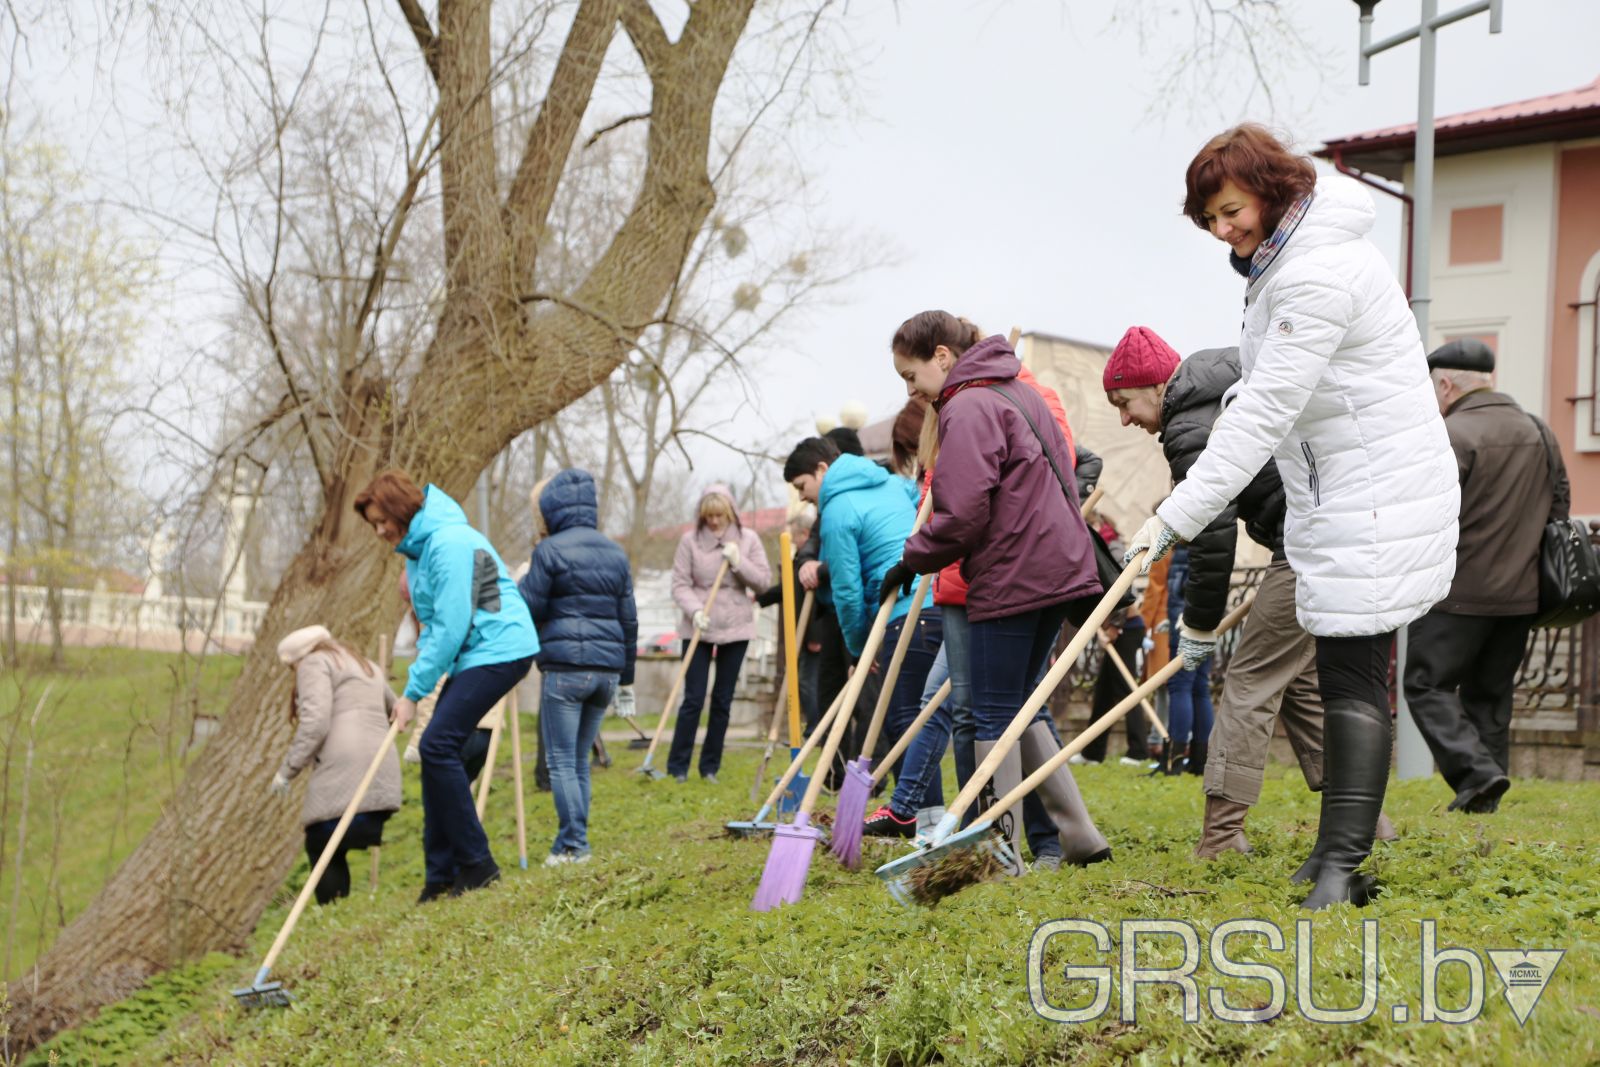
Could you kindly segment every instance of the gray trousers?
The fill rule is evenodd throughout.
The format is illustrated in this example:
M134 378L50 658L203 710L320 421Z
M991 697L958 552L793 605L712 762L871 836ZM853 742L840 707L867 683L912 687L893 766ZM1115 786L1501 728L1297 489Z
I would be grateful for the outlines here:
M1315 639L1300 626L1295 613L1296 577L1286 561L1274 561L1268 568L1243 627L1240 640L1228 664L1204 774L1204 794L1251 806L1259 799L1271 740L1279 714L1310 790L1320 791L1323 780L1323 710L1318 688Z

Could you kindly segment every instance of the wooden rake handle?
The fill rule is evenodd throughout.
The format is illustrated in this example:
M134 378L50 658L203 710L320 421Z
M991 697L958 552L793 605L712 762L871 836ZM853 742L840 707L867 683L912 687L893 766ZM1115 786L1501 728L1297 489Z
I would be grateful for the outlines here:
M774 711L767 738L768 744L775 744L786 716L779 713L783 706L783 700L787 686L789 670L785 662L785 674L779 678L777 688L779 697L778 710ZM808 625L814 602L814 590L807 590L796 626L796 640L800 640ZM796 738L791 735L790 744L794 745Z
M1103 486L1096 485L1095 489L1083 501L1080 507L1080 513L1086 521L1097 505L1104 494Z
M511 735L515 790L515 813L520 867L527 869L527 844L524 788L524 773L520 737L520 700L515 685L507 696L506 715L508 719L506 726Z
M1122 718L1127 712L1162 686L1182 668L1182 659L1174 659L1099 719L1094 722L992 806L991 811L1005 811L1020 800ZM1216 632L1220 634L1235 626L1247 615L1254 598L1252 594L1222 620Z
M951 681L947 678L917 717L906 729L878 767L873 771L872 778L874 786L882 782L891 768L909 746L911 742L947 699L952 691Z
M475 810L480 823L484 818L491 781L497 760L499 744L504 726L506 709L506 699L502 698L494 707L498 714L491 732L484 765L479 777Z
M1094 610L1078 629L1067 646L1004 731L988 755L947 810L944 824L955 824L975 800L1027 728L1035 715L1062 681L1089 642L1138 575L1146 550L1141 550L1125 567L1119 577L1104 594Z
M696 652L702 635L697 625L693 632L690 643L681 660L665 702L643 764L646 768L652 766L652 760L673 707L681 692L688 668ZM728 561L724 558L715 576L709 592L704 611L709 616L722 583L729 569Z
M1131 691L1139 688L1140 684L1135 677L1112 643L1101 635L1099 640L1107 658L1116 667ZM1154 726L1164 740L1170 741L1170 734L1147 699L1143 699L1139 703L1152 726Z
M840 713L842 707L845 690L841 690L830 707L818 722L810 736L806 738L791 760L787 768L763 804L761 810L765 811L778 801L798 773L807 757L826 735L825 731ZM818 769L819 777L823 773L820 764Z
M400 731L400 725L397 721L392 723L367 770L319 857L277 936L269 949L259 973L265 974L270 971L315 891L320 879L331 862L384 760L385 756L394 752L395 741Z

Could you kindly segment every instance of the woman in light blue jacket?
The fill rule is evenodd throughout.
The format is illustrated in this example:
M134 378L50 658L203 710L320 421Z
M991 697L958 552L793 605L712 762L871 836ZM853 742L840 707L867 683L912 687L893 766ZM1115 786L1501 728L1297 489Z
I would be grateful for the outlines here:
M489 540L469 525L460 505L433 484L421 490L403 471L382 471L356 498L354 510L404 557L413 606L422 629L402 699L395 704L394 717L405 728L414 716L416 702L431 693L442 675L449 676L418 746L421 758L426 880L419 902L480 888L498 879L499 872L477 814L460 752L481 718L525 676L540 645L526 605Z

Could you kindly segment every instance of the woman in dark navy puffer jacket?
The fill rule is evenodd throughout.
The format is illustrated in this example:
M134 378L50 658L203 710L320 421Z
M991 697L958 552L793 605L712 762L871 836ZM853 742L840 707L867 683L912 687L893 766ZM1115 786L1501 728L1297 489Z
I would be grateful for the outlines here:
M634 712L633 688L637 634L637 619L629 559L621 547L598 531L597 497L592 475L580 469L565 469L534 490L534 501L545 535L532 552L529 571L518 584L542 638L537 660L542 678L540 726L560 826L545 865L587 861L591 852L586 833L590 791L588 754L594 743L607 708L615 701L620 715L631 717Z

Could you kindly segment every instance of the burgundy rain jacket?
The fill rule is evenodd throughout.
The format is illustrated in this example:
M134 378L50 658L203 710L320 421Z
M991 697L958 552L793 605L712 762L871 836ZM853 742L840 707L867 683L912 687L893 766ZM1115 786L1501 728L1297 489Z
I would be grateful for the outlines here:
M1018 614L1101 592L1090 536L1078 509L1071 452L1048 406L1035 390L1016 380L1022 365L1002 336L991 336L969 349L953 367L938 403L940 450L932 482L934 506L930 521L906 542L902 559L919 573L930 573L963 558L961 573L969 584L967 611L973 622ZM1048 445L1072 493L1069 500L1022 411L990 384L1003 388L1025 411Z

